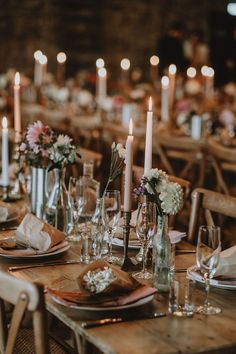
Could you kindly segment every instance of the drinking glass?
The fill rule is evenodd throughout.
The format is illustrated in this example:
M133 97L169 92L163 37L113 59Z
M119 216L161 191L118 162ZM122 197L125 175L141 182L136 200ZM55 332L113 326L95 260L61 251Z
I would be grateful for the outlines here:
M156 219L157 218L156 211L156 204L149 202L145 202L140 205L138 211L136 228L136 232L139 240L143 249L143 266L141 271L131 274L136 278L144 279L148 279L152 278L152 273L147 270L147 256L148 250L152 242L153 237L157 230L156 225L157 224Z
M218 265L219 261L220 254L221 248L221 234L220 227L216 226L201 226L199 229L197 245L197 249L196 256L197 265L200 270L204 275L205 284L206 292L206 298L203 306L199 306L196 312L201 313L206 315L219 314L221 311L221 309L212 305L209 300L210 288L210 282Z
M106 257L105 258L108 262L115 263L119 262L120 261L119 257L117 257L113 256L112 251L112 244L113 238L119 222L121 214L121 203L120 192L117 190L107 190L103 198L103 221L108 233L108 253Z

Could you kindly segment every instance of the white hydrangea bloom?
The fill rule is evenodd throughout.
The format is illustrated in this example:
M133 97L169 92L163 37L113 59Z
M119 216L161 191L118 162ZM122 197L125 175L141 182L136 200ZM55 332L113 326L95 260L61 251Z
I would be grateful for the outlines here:
M161 206L164 213L171 215L175 215L182 208L183 204L183 191L181 187L178 183L170 182L169 182L162 186L164 187L163 188L159 196L159 197L161 201Z

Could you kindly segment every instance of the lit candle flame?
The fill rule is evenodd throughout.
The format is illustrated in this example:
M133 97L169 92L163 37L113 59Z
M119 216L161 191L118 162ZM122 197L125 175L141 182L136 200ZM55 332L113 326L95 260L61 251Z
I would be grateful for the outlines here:
M57 54L57 59L58 63L63 64L65 62L66 62L67 57L65 53L63 52L61 52Z
M169 80L168 76L163 76L161 80L162 87L164 88L168 88L169 84Z
M208 67L208 77L214 77L215 71L214 73L214 69L212 67Z
M208 70L209 70L208 66L204 65L203 67L202 65L201 72L203 76L208 76Z
M8 125L8 122L6 117L4 116L2 119L2 129L7 129Z
M130 66L130 60L126 58L124 58L122 59L120 64L122 69L126 71L129 70Z
M175 64L171 64L170 66L169 64L169 70L168 68L169 74L173 75L176 74L177 68Z
M39 61L41 56L43 55L42 51L41 50L37 50L34 54L34 56L35 60Z
M129 125L129 135L133 135L133 122L132 118L130 118Z
M15 86L19 86L20 82L20 76L19 72L16 72L14 82L15 82Z
M187 76L190 78L194 78L196 75L196 69L193 67L189 67L187 70Z
M103 78L101 77L105 78L107 74L107 72L105 68L103 67L102 69L101 67L98 71L99 78L100 77Z
M103 59L102 58L98 58L96 61L96 65L97 69L103 68L105 65L105 63Z
M46 55L42 55L39 59L40 64L45 65L47 63L47 59Z
M157 66L159 63L159 57L155 55L153 55L150 59L150 64L154 66Z
M149 100L148 107L148 111L150 111L151 113L152 109L152 98L150 95Z

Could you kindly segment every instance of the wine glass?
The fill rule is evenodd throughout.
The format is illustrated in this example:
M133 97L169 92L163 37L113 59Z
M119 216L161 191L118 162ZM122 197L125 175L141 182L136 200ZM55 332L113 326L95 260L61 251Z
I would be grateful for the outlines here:
M121 201L120 192L117 190L107 190L103 198L103 221L108 233L108 253L106 257L105 258L108 262L112 263L116 263L120 261L119 257L117 257L113 256L112 251L112 241L119 222L121 213Z
M220 227L216 226L200 226L198 236L196 257L197 265L200 270L204 275L205 284L206 292L206 298L203 306L199 306L196 312L201 313L206 315L219 314L221 311L221 309L212 305L209 300L210 286L210 280L214 275L214 273L218 265L220 256L221 246L221 234Z
M132 274L135 278L144 279L152 279L152 273L147 270L147 256L148 250L152 242L153 237L157 230L156 225L156 205L151 202L145 202L140 204L138 211L136 228L136 232L141 244L143 251L143 266L141 271Z

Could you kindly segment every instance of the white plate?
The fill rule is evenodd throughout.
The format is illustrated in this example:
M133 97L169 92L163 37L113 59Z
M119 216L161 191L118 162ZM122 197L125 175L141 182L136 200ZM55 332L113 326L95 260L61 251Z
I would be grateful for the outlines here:
M145 304L153 300L154 296L155 295L151 295L130 304L119 306L102 307L94 306L81 306L68 302L67 301L55 296L55 295L50 294L51 298L57 303L70 309L73 309L87 311L104 311L102 312L109 311L114 311L132 308L140 306Z
M32 255L26 256L19 256L4 254L0 253L0 257L9 258L7 259L22 260L32 259L45 258L51 256L57 255L65 252L70 248L70 244L68 244L63 247L52 252L39 254Z
M211 286L218 288L230 290L236 290L236 283L234 280L235 284L232 284L231 285L229 279L228 281L212 279L211 280L210 282ZM205 283L204 279L202 275L195 271L195 266L188 268L187 273L190 278L199 282L205 284Z
M0 224L4 224L15 220L18 218L19 214L19 209L14 210L16 211L10 212L11 213L7 216L9 217L4 221L1 221Z

